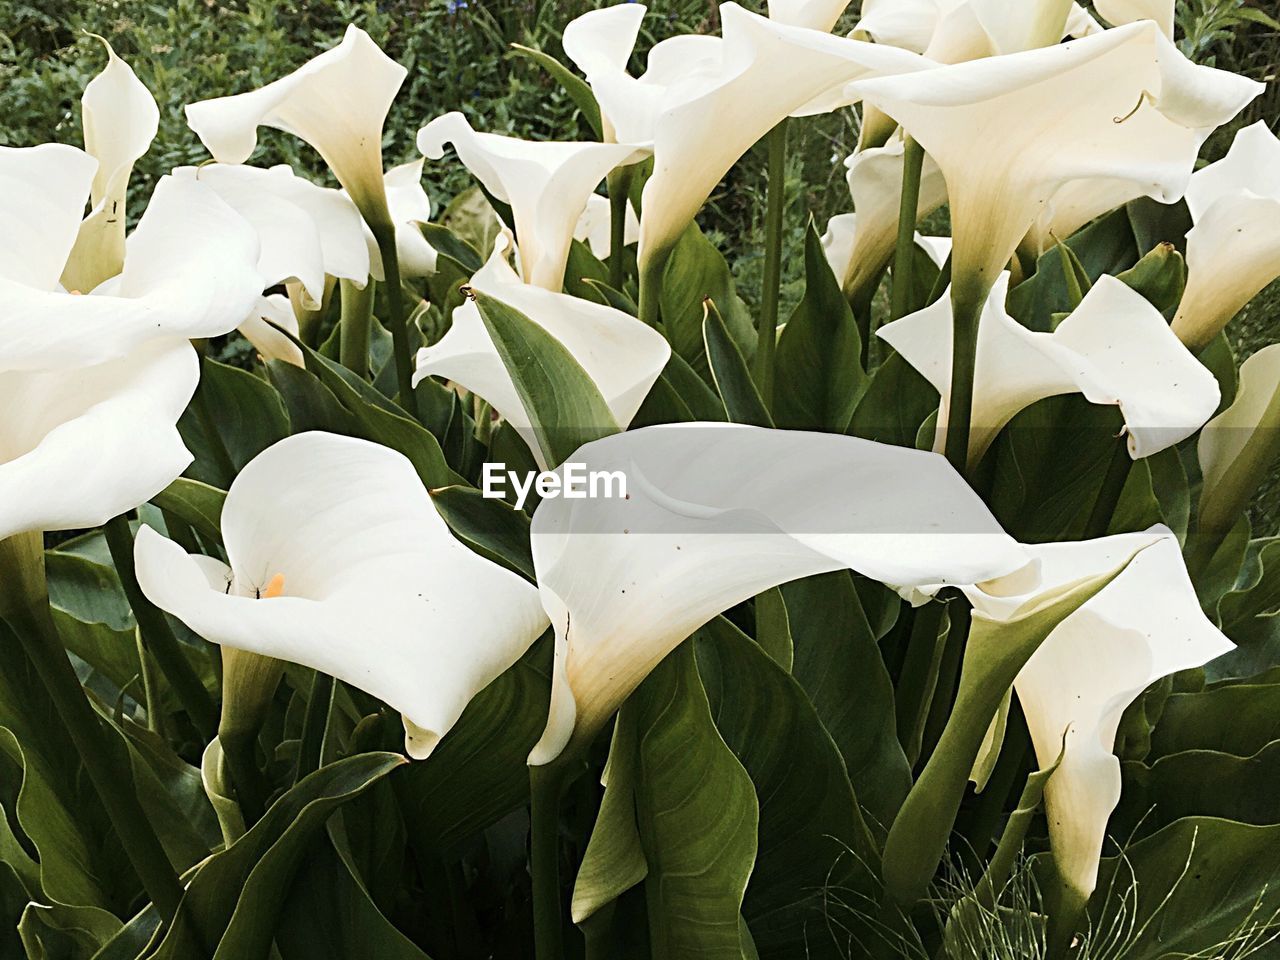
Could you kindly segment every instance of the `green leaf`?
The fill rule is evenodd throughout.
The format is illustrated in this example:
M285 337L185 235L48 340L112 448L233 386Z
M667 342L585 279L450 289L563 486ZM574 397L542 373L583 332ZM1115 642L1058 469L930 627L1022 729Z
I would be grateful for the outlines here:
M788 612L783 594L779 588L773 588L760 594L755 599L756 643L784 670L790 673L794 658L794 651Z
M224 490L199 481L180 477L151 499L152 503L189 524L197 532L217 543L221 543L220 518L226 495Z
M775 416L779 427L844 432L849 426L855 407L871 381L861 366L861 339L856 320L827 261L812 220L806 232L805 247L806 285L804 295L782 331L777 344L776 357Z
M455 485L430 490L433 502L455 535L479 554L521 574L531 581L535 578L529 531L530 521L526 514L516 510L502 501L484 497L479 489Z
M1174 755L1185 751L1216 751L1242 757L1252 756L1280 737L1280 684L1243 683L1220 686L1193 693L1175 693L1169 696L1152 736L1151 755L1156 756Z
M735 292L732 278L726 260L695 224L691 224L674 245L666 265L660 297L660 312L667 337L673 348L701 377L708 378L710 374L703 337L704 300L709 299L717 304L727 328L748 362L752 359L755 332Z
M1150 303L1168 317L1175 311L1181 299L1186 282L1187 272L1185 260L1172 244L1166 241L1155 246L1131 268L1119 274L1117 278L1145 297Z
M788 583L780 589L786 601L794 647L793 675L806 692L824 726L839 749L860 803L864 806L873 829L883 837L911 786L911 773L896 733L893 687L861 599L848 571L838 571Z
M726 418L724 407L717 395L683 358L673 353L631 424L631 429L656 424L700 421L711 422L723 422Z
M229 456L237 472L262 450L289 434L289 419L280 396L270 383L252 373L205 358L201 364L201 378L196 399L178 423L183 436L196 459L187 472L192 479L219 486L230 482L219 465L220 455L214 448L215 440L206 434L207 423L198 415L200 402L207 408L217 435L216 440Z
M603 139L603 128L600 109L592 90L585 81L578 77L556 59L548 54L521 44L511 43L512 55L527 58L542 67L560 84L570 98L579 109L592 129L597 139Z
M913 447L922 423L938 408L939 398L937 390L897 353L892 353L875 371L855 410L847 432L855 436L900 446Z
M518 311L480 291L472 291L475 301L485 325L504 363L533 426L534 433L546 463L554 467L562 463L586 442L619 432L619 427L597 387L570 352L544 329Z
M990 724L1019 671L1056 627L1121 573L1131 557L1112 571L1071 583L1026 604L1005 622L974 613L964 653L959 686L950 716L939 741L891 827L884 850L884 876L887 892L904 906L921 899L941 859L973 767Z
M453 260L468 277L483 266L484 256L477 249L446 226L434 223L420 223L418 225L424 237L437 252Z
M703 303L704 314L703 333L706 355L713 381L718 391L726 414L730 422L772 427L773 421L753 381L745 359L731 337L714 301L707 299Z
M199 955L224 960L267 956L274 927L290 882L313 837L334 810L407 761L402 756L386 753L369 753L346 758L315 771L278 799L255 826L231 847L207 860L197 871L187 887L180 913L151 960L182 960Z

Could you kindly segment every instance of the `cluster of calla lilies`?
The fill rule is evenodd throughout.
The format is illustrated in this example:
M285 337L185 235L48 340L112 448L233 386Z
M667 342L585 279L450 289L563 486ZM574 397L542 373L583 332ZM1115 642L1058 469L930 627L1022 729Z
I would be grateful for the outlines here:
M18 594L14 546L38 532L96 528L158 496L193 463L177 425L201 378L200 341L239 329L264 361L307 368L307 326L340 299L343 337L377 284L385 297L400 418L416 418L415 388L429 380L483 400L485 425L508 424L540 469L572 462L627 477L626 498L544 498L531 517L532 579L470 548L452 532L410 455L363 436L308 429L268 446L237 473L220 511L224 559L191 551L150 526L138 525L132 560L144 599L223 650L221 736L206 753L206 777L228 779L220 742L255 730L287 664L301 664L371 694L402 715L407 755L427 759L477 695L554 630L549 718L528 760L538 784L578 762L649 673L705 623L775 586L842 569L895 589L918 614L942 594L971 604L970 653L984 642L1009 673L1001 687L968 695L970 652L959 690L980 736L948 727L883 840L883 881L890 900L906 907L926 895L968 778L980 785L999 751L1010 686L1022 708L1041 769L1052 858L1069 930L1093 892L1122 773L1113 749L1123 712L1156 680L1208 663L1234 646L1202 608L1177 534L1165 525L1065 542L1022 544L1007 534L977 489L981 463L1010 421L1044 398L1073 394L1120 411L1125 468L1199 436L1200 505L1192 574L1229 532L1273 460L1280 398L1280 347L1267 347L1244 365L1233 404L1198 355L1280 270L1280 143L1262 122L1241 129L1224 159L1196 170L1201 145L1260 93L1255 81L1187 61L1172 41L1172 0L1096 3L1098 17L1065 0L866 0L852 35L832 34L845 0L777 0L763 16L730 1L719 5L720 35L678 35L655 44L639 76L629 69L646 8L632 2L591 11L566 25L562 45L596 111L599 141L534 142L477 130L461 113L443 113L417 131L418 160L384 171L384 119L407 73L354 25L338 45L265 88L187 105L187 120L213 159L160 178L133 230L125 232L129 173L156 135L159 111L147 89L117 54L83 92L84 144L0 148L0 389L5 397L0 466L0 537L8 546L5 593ZM789 120L860 105L861 141L846 164L854 212L833 218L821 243L832 281L856 311L866 311L892 260L896 299L903 241L944 271L943 295L880 326L874 335L939 392L937 415L919 450L836 432L776 429L770 421L660 423L627 430L675 357L664 319L664 285L694 218L732 166ZM1171 320L1126 279L1102 274L1051 327L1030 330L1007 307L1042 255L1075 258L1062 242L1102 214L1142 197L1189 208L1184 291ZM421 174L451 148L507 220L439 337L426 343L400 293L439 268ZM249 165L263 125L297 136L317 151L341 188L321 186L288 168ZM548 424L556 380L535 372L548 342L590 395ZM574 249L583 245L615 271L597 300L565 292ZM768 411L777 338L776 298L753 347L759 403ZM537 912L539 960L557 956L560 918ZM915 235L918 220L949 204L951 237ZM364 344L350 374L368 377L367 319ZM713 383L725 392L708 333Z

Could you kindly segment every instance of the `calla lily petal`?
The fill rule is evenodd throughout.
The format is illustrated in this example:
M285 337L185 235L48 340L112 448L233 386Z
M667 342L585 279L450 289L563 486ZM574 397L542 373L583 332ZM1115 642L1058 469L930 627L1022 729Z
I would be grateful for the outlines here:
M0 371L95 364L127 353L139 345L157 337L194 338L216 336L233 330L252 310L264 286L256 267L259 246L253 228L205 185L166 176L158 182L146 212L127 241L124 271L90 295L76 296L60 291L50 291L0 277L0 295L7 307L0 317Z
M175 427L199 380L198 358L188 342L170 339L149 343L124 357L86 367L0 373L0 540L28 530L62 530L97 526L154 496L182 473L192 459Z
M1199 146L1212 129L1231 118L1263 88L1252 80L1189 62L1150 20L1051 47L855 83L852 90L896 119L932 156L946 177L955 244L952 270L967 303L981 301L1020 242L1062 183L1081 178L1129 179L1142 186L1144 194L1166 201L1177 200L1185 191Z
M303 354L299 347L275 327L283 328L295 337L299 337L299 324L293 308L288 298L280 293L260 298L256 307L248 319L239 325L238 330L254 347L264 360L281 360L299 367L305 367Z
M611 252L611 210L610 201L604 196L593 193L588 199L587 204L575 227L574 239L587 243L592 253L600 260L606 260ZM627 203L624 221L624 246L636 243L639 238L639 220L632 205Z
M507 239L501 237L486 265L471 278L470 286L515 308L556 338L575 358L600 391L616 422L624 428L629 424L670 357L670 344L660 333L629 314L604 305L522 283L506 260ZM432 374L452 380L486 399L517 431L540 462L543 456L531 420L474 303L469 300L454 311L451 330L437 343L418 352L415 383Z
M1151 683L1177 671L1199 666L1233 648L1225 636L1204 616L1183 562L1177 539L1165 526L1147 531L1079 542L1027 546L1040 565L1041 585L1031 594L994 595L975 586L964 590L982 616L1002 620L1027 601L1081 577L1112 569L1128 555L1134 558L1117 578L1055 629L1023 668L1015 683L1041 768L1048 769L1063 755L1044 792L1054 862L1070 892L1082 903L1094 889L1107 821L1120 796L1120 765L1112 750L1123 710Z
M1238 132L1226 156L1194 173L1186 197L1195 226L1187 235L1188 282L1172 326L1181 339L1194 349L1202 349L1251 298L1280 274L1280 140L1260 121Z
M854 33L925 55L940 62L953 63L982 57L1006 54L1055 44L1065 36L1083 36L1100 28L1077 3L1065 3L1060 0L1032 0L1012 6L997 0L865 0Z
M1118 26L1142 20L1150 20L1155 21L1165 35L1172 40L1175 20L1175 0L1095 0L1094 6L1102 17L1114 26Z
M257 126L264 125L295 135L316 149L367 220L380 222L387 217L381 146L383 125L392 103L408 71L386 55L364 30L350 24L342 42L283 78L251 92L186 105L187 122L220 163L243 164L257 146Z
M720 612L764 590L799 577L849 567L872 578L896 584L971 583L1011 572L1027 563L1027 554L1001 530L983 503L941 456L844 436L723 424L682 424L642 428L584 445L571 459L589 471L620 471L627 477L626 498L548 499L537 508L532 525L533 554L542 599L557 634L549 725L529 759L534 765L551 762L569 746L589 739L652 668L692 632Z
M92 210L81 226L78 238L63 275L63 284L69 289L90 290L122 269L125 250L126 204L127 186L134 163L147 152L158 130L159 110L154 98L125 61L118 57L106 39L100 38L108 54L108 66L86 86L82 99L82 118L86 151L99 162L91 193Z
M394 167L386 173L384 179L391 219L394 225L399 268L402 277L423 277L433 275L436 270L437 253L423 235L419 225L430 222L431 202L421 184L423 160L419 159ZM372 232L365 226L365 233L372 273L375 279L382 281L385 277L381 256Z
M223 508L222 530L233 580L224 591L212 587L198 560L148 527L140 530L134 551L139 582L148 599L212 642L313 667L369 692L405 714L407 751L424 758L455 722L470 699L518 659L547 625L534 588L516 575L470 551L452 536L409 461L396 451L366 441L324 433L303 433L281 440L250 462L232 483ZM279 574L281 595L256 599Z
M613 168L643 159L645 151L634 146L588 142L534 142L474 131L462 113L453 112L436 118L418 132L418 148L430 159L441 159L445 143L452 143L460 159L494 197L511 205L520 252L521 273L526 282L557 292L562 286L564 271L575 227L597 185Z
M370 263L363 222L353 203L341 191L324 188L294 174L285 164L268 169L216 163L203 166L176 168L174 177L204 183L256 229L260 243L258 267L265 288L292 281L300 283L306 307L318 310L323 297L326 275L351 280L362 285L368 279Z
M770 19L778 23L829 33L849 5L850 0L768 0L768 14Z
M975 464L999 432L1017 412L1039 399L1079 391L1092 403L1117 405L1125 419L1129 452L1136 460L1151 455L1192 435L1216 410L1221 394L1215 377L1174 337L1163 317L1146 299L1117 279L1102 275L1077 308L1051 333L1032 332L1007 314L1004 307L1009 277L1005 272L992 289L979 320L969 457ZM951 381L952 301L945 296L925 309L884 326L877 332L941 392L935 449L941 449L947 424Z
M93 157L76 148L59 143L23 148L0 147L0 196L5 197L0 212L0 282L12 281L40 291L55 290L77 236L85 203L89 195L97 164Z

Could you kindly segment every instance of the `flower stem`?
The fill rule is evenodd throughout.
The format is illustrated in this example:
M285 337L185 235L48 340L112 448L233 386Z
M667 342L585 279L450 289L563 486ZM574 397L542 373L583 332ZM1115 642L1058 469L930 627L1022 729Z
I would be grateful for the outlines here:
M314 675L304 715L296 778L299 781L319 768L321 763L323 741L333 693L333 677L317 670Z
M663 278L670 251L667 250L641 260L639 267L639 285L638 318L651 327L656 327L660 317L660 300Z
M629 195L633 172L630 166L615 168L607 178L610 213L609 286L618 291L622 291L625 281L625 232Z
M137 581L133 559L134 540L127 518L119 514L104 525L103 532L124 593L133 611L145 646L154 658L161 671L169 681L196 729L205 739L211 739L217 732L218 712L213 700L184 654L163 613L145 597Z
M370 224L379 252L383 266L397 380L400 406L413 418L417 419L417 405L412 386L412 362L399 268L394 226L389 223L383 224Z
M765 253L758 340L755 358L756 377L761 396L766 406L771 406L773 392L774 360L779 302L781 270L782 236L786 196L786 165L787 121L785 118L765 136L767 152L767 199L764 231Z
M1084 539L1094 539L1105 536L1121 497L1133 464L1125 438L1121 437L1114 447L1111 458L1098 495L1085 526L1083 534Z
M358 288L352 281L344 279L340 281L341 299L339 358L341 364L361 378L367 378L369 371L369 353L370 333L376 283L369 277L364 288Z
M135 793L127 750L118 738L107 731L91 705L66 654L49 609L40 532L30 532L0 541L0 581L6 585L0 597L0 615L8 621L55 707L145 892L166 922L172 922L179 909L183 893L178 877Z
M985 293L980 283L952 284L953 330L952 376L945 434L945 455L957 471L966 476L969 471L968 456L978 329Z
M531 820L530 853L533 893L535 960L563 960L562 911L559 884L559 805L565 778L565 766L557 761L547 765L530 767Z
M914 239L924 154L923 148L912 137L907 137L904 146L902 186L891 295L890 320L897 320L909 312L915 249Z
M247 731L234 734L227 733L218 735L223 751L223 757L230 773L246 828L254 825L266 810L267 787L255 757L256 735Z
M946 634L938 635L946 605L936 599L915 610L896 698L898 735L909 763L914 767L919 760L925 725L932 706L946 644Z

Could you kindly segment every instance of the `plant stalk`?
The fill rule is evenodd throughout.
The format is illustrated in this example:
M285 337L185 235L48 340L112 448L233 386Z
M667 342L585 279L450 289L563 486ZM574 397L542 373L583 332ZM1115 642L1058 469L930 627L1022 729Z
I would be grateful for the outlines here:
M105 728L89 701L62 644L49 608L41 534L33 531L0 541L0 579L6 586L0 601L0 615L7 619L47 691L145 891L166 923L171 923L179 909L184 890L135 793L126 747Z
M938 636L946 606L942 601L934 600L915 611L896 698L898 736L910 765L914 768L919 760L925 727L933 702L946 643L946 634Z
M612 170L607 179L610 208L610 243L608 269L609 284L614 290L622 291L625 283L625 231L630 189L633 173L632 166L624 166Z
M413 368L398 260L394 226L389 222L383 224L370 224L383 265L387 301L400 405L415 421L418 415L416 398L412 386Z
M660 319L660 301L663 277L670 253L669 249L657 253L642 260L639 267L638 319L652 327L656 327Z
M923 163L925 152L922 146L911 137L906 137L904 147L902 185L891 294L890 320L896 320L909 313L915 251L914 240Z
M563 960L563 924L559 880L559 815L560 799L565 780L565 765L559 761L546 765L530 767L531 822L530 853L533 893L535 960Z
M1099 493L1086 523L1083 535L1084 539L1095 539L1105 536L1121 497L1132 467L1133 461L1128 451L1126 439L1122 436L1114 447Z
M767 183L766 214L764 230L765 253L757 350L755 357L756 378L761 397L767 408L772 406L774 371L774 358L777 330L781 274L782 239L786 199L786 171L787 121L785 118L764 137L767 150Z
M971 282L952 285L953 327L952 377L945 435L945 456L958 472L967 477L969 473L968 455L979 321L986 293L981 284Z
M118 515L107 522L102 529L124 593L134 613L144 644L171 685L198 732L207 740L216 735L218 723L218 710L212 698L186 657L164 614L145 597L137 581L134 565L134 540L128 519L123 515Z
M339 354L340 363L361 378L367 378L369 373L369 355L370 335L376 283L371 277L363 288L356 287L353 281L344 279L340 281L341 301Z
M332 676L317 670L314 674L305 712L295 781L299 781L320 767L324 735L334 688Z
M223 756L232 778L237 800L247 828L253 826L262 816L266 809L267 791L266 784L257 764L255 754L256 736L248 731L234 734L220 734L219 738L223 751Z

